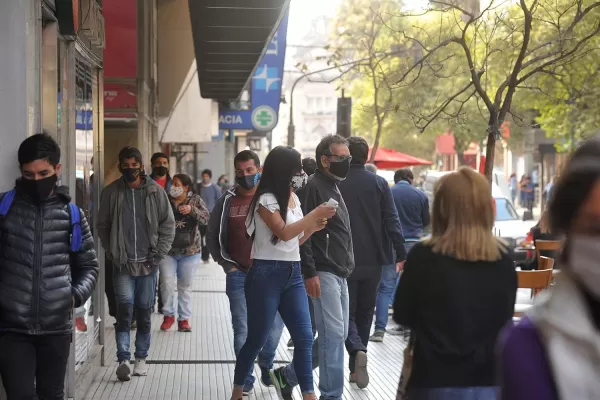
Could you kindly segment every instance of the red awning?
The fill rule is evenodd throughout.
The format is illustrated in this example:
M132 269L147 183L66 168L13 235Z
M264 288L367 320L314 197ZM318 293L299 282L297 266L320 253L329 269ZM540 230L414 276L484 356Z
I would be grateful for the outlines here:
M379 147L374 160L374 164L381 169L397 169L410 166L431 165L432 162L405 154L391 149ZM372 147L369 152L369 159L371 154Z

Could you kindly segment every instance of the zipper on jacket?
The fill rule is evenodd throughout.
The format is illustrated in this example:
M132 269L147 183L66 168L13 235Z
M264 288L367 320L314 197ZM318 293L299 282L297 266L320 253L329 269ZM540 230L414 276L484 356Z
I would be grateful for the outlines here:
M132 192L132 200L133 216L134 236L134 258L137 262L138 259L137 252L137 226L136 217L135 196L135 190L131 188Z
M39 296L42 267L41 262L42 264L43 236L42 232L43 226L43 205L39 203L39 212L36 217L35 226L35 237L36 237L34 254L33 265L33 278L32 282L33 288L33 303L35 319L35 324L34 331L36 334L40 332L41 328L39 324Z
M229 195L225 197L223 204L220 221L219 240L221 256L224 260L232 263L236 265L237 265L237 263L229 258L225 257L224 252L223 237L222 239L224 222L225 213L225 209L228 209L230 200L234 195L233 195L228 190Z
M329 233L327 233L326 236L326 250L325 248L326 257L329 258Z

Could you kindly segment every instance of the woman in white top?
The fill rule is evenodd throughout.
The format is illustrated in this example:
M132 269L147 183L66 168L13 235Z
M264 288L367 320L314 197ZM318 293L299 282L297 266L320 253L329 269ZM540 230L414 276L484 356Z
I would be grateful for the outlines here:
M295 348L292 371L296 376L305 400L315 400L312 372L312 330L306 292L300 268L300 257L299 246L314 232L325 228L328 219L335 214L335 208L322 205L304 217L297 197L293 192L305 185L308 178L302 169L300 154L291 147L277 146L266 158L260 182L251 204L246 224L248 233L254 240L251 254L252 264L246 278L245 289L248 317L248 333L246 341L239 353L236 362L232 400L242 400L244 384L258 354L268 337L277 311L283 319L295 344ZM285 397L291 399L291 388L273 380L281 399L283 391L290 394Z

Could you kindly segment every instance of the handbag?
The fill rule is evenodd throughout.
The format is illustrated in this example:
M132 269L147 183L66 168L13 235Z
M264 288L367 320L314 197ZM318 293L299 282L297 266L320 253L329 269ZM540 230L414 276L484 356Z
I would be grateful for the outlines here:
M415 337L415 333L411 330L409 341L406 347L403 352L403 364L399 381L397 392L396 400L408 400L408 395L407 391L408 385L412 372L414 353Z

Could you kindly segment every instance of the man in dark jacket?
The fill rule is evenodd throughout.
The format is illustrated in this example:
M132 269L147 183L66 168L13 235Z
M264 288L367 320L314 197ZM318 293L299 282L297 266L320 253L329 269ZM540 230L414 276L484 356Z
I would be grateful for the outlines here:
M37 134L25 139L18 151L18 159L22 176L16 183L16 193L8 212L1 222L0 245L2 249L0 257L0 375L9 399L35 399L62 400L64 396L64 383L72 335L72 308L82 306L92 294L98 275L98 266L93 239L84 213L80 210L81 245L76 253L71 251L71 217L69 204L71 200L67 187L57 185L57 179L61 169L59 145L47 134Z
M250 254L252 246L252 240L246 233L246 220L251 202L260 178L260 161L258 156L250 150L244 150L234 157L235 179L236 186L228 191L217 201L208 224L207 243L208 248L214 260L222 266L226 275L226 293L229 300L234 336L234 349L236 356L246 341L248 332L247 323L247 308L244 288L246 276L251 264ZM273 366L273 362L283 329L283 319L277 314L269 337L258 356L258 363L261 370L261 382L267 386L274 386L268 372ZM251 372L246 380L243 390L247 394L253 390L254 378Z
M151 315L155 297L157 272L159 263L169 253L175 234L175 225L173 212L166 193L157 183L144 173L141 152L133 147L124 147L119 154L119 168L123 176L103 189L101 196L97 227L100 240L108 258L112 261L114 268L113 277L115 294L117 301L117 321L115 329L119 367L116 372L118 380L125 381L131 380L130 359L130 333L133 309L135 306L137 322L135 361L133 376L147 376L146 359L150 345L151 329Z
M351 158L346 139L338 135L328 135L321 140L316 150L317 170L309 179L305 188L297 192L305 215L320 205L332 199L338 203L337 213L329 220L326 228L313 234L300 248L302 270L308 295L313 298L314 314L319 340L318 350L319 376L319 387L321 398L329 400L341 400L344 386L344 342L348 334L348 309L349 305L347 280L354 268L354 257L349 215L343 198L338 188L338 184L345 179L349 169ZM283 399L291 399L291 387L296 385L297 381L292 364L275 371L276 385L285 393Z
M348 139L352 160L346 180L338 185L348 208L352 230L352 240L354 248L355 269L348 279L348 286L350 303L349 312L349 330L346 347L349 354L350 381L356 383L359 388L367 387L369 380L366 365L367 359L366 354L376 301L377 291L384 265L402 266L406 257L401 225L388 183L385 179L369 171L365 167L369 151L368 143L362 137L352 137Z
M425 230L430 223L430 215L428 199L424 192L413 186L414 176L410 169L405 168L395 171L394 178L395 185L391 189L392 194L401 223L405 239L405 248L407 253L423 236ZM388 310L394 299L400 276L400 270L391 265L385 265L383 269L382 276L378 291L376 306L375 330L369 341L382 342L386 332L393 335L401 335L407 333L403 326L399 326L386 330L389 314Z

